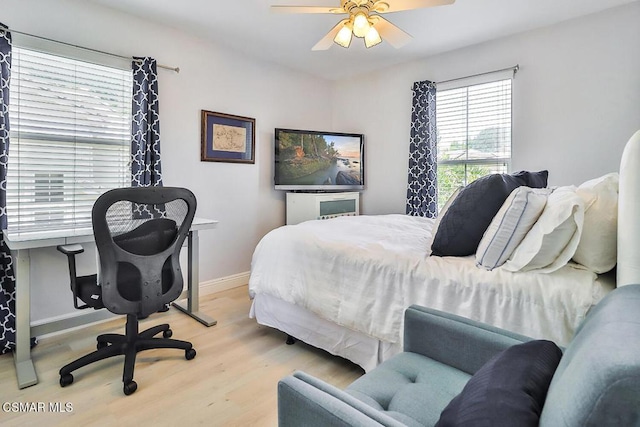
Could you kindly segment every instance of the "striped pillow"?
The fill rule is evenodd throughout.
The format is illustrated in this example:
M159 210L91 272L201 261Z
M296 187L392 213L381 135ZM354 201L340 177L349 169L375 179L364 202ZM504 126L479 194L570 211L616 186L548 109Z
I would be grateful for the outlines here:
M538 273L549 273L557 270L567 264L574 254L582 233L584 218L584 202L581 197L577 195L575 185L556 188L548 197L546 206L539 218L502 268L508 271L529 271L534 270Z
M476 262L477 266L490 270L500 266L506 262L538 219L545 208L550 189L537 189L521 186L511 192L485 232L476 252Z

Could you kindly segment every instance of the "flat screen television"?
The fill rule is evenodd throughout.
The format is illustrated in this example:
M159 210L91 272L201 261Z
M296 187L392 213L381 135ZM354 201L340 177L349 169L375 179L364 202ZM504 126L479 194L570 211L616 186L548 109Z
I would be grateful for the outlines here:
M275 189L294 191L326 191L359 190L364 189L364 136L359 134L285 129L275 128Z

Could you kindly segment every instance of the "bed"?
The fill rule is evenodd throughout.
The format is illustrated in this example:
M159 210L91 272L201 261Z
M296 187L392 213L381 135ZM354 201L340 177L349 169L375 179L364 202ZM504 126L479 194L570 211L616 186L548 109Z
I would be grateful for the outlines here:
M252 301L250 316L260 324L274 328L309 344L350 360L368 371L402 350L403 311L411 304L418 304L456 314L541 339L547 339L566 346L588 311L616 286L615 270L602 275L571 261L552 272L511 272L499 267L489 271L478 267L475 256L428 256L436 224L432 219L402 215L364 216L335 218L327 221L308 221L297 225L280 227L267 234L256 247L253 258L249 290ZM620 209L631 211L638 209L635 183L639 181L635 166L620 170ZM631 265L640 257L633 252L636 245L620 241L618 245L618 271L622 260ZM640 133L636 133L622 155L629 157L633 166L639 158ZM620 212L618 229L634 228L636 215ZM584 219L585 227L597 228Z

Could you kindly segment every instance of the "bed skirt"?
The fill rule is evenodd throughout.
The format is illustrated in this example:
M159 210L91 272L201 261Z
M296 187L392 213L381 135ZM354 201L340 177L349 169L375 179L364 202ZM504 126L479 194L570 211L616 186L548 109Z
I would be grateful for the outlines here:
M293 337L310 345L324 350L334 355L345 358L359 365L367 372L373 369L379 364L403 350L400 343L388 343L369 336L346 328L324 319L302 308L267 294L257 294L253 300L250 311L250 317L255 319L259 324L277 329Z

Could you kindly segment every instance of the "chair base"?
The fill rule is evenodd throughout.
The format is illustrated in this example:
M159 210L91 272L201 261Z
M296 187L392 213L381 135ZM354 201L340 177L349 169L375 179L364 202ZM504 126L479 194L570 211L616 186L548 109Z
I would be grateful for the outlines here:
M194 358L197 353L190 342L170 339L172 332L168 324L157 325L142 332L138 332L138 320L136 314L127 314L126 335L116 334L104 334L97 337L97 350L78 359L66 365L60 369L60 385L64 387L73 383L73 376L71 372L97 361L120 355L125 355L123 378L123 391L128 396L137 390L137 385L133 379L134 367L137 353L144 350L163 348L172 348L185 350L185 359L190 360ZM163 333L163 338L154 338L158 333Z

